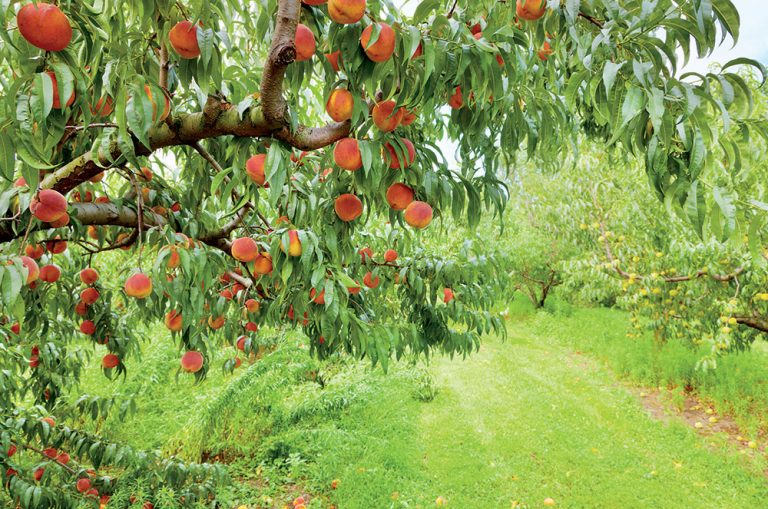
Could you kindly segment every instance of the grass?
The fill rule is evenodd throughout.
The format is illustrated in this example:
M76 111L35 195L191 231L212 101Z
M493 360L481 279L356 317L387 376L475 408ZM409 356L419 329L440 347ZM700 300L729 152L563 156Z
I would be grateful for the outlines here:
M111 419L103 424L110 435L138 446L160 448L192 458L212 458L229 462L234 482L222 492L223 506L279 507L300 493L311 494L310 509L334 505L341 509L434 507L437 496L446 498L448 508L508 507L517 501L525 507L541 507L546 496L555 499L558 507L586 508L679 507L760 507L768 495L762 456L739 453L716 436L702 437L681 421L661 422L649 416L636 395L618 377L651 386L694 383L702 395L758 429L766 408L757 381L767 379L763 352L727 357L713 374L694 371L697 353L672 344L660 349L650 339L626 340L626 316L613 310L575 309L555 302L548 311L536 313L517 301L511 304L508 341L489 338L478 353L466 360L434 359L428 367L399 364L387 374L341 358L323 365L309 358L300 336L291 334L277 351L229 376L213 369L207 382L194 386L188 378L173 379L179 355L165 333L158 334L146 347L143 361L134 364L127 380L108 385L95 370L86 378L88 391L108 394L115 390L137 393L138 413L123 424ZM339 479L338 489L331 490L332 480Z

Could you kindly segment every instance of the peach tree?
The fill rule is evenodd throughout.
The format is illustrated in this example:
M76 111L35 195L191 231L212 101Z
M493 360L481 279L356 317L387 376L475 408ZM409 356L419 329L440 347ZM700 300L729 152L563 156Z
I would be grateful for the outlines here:
M739 140L762 128L750 113L749 88L733 69L759 63L739 58L712 75L684 75L678 70L691 54L707 55L727 37L738 38L740 16L730 1L615 0L511 1L423 0L408 14L390 0L130 1L100 0L45 2L2 1L0 144L0 368L0 482L13 502L20 507L135 506L172 505L190 506L212 500L223 471L215 465L189 464L131 448L83 430L75 424L124 409L120 401L77 395L77 385L87 357L99 356L107 379L121 375L139 347L135 324L162 320L178 340L181 370L204 379L216 351L227 347L249 354L262 326L302 327L320 358L344 352L385 366L390 359L439 353L469 355L484 333L504 331L490 309L500 266L482 253L434 253L422 248L423 229L436 230L445 216L476 226L484 211L502 212L507 200L507 171L519 153L551 161L576 150L579 132L643 159L654 193L671 202L698 203L703 169L739 159ZM105 250L126 249L123 278L110 282L99 277L99 261ZM145 497L122 496L140 484L151 487ZM233 371L242 361L233 356L221 367Z

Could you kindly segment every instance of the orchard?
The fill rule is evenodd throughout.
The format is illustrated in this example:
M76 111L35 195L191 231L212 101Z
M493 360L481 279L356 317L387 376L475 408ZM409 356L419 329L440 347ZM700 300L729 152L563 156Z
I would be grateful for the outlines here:
M231 373L268 350L258 345L263 331L302 331L311 354L321 360L346 356L388 369L398 360L472 355L487 334L506 335L506 325L496 306L498 295L520 290L542 307L553 288L588 289L599 281L612 304L623 298L639 324L667 337L687 335L713 344L713 356L744 347L768 330L765 179L750 170L765 153L766 126L762 63L741 57L708 74L685 73L685 63L739 37L740 17L731 1L537 0L422 0L409 15L391 0L33 1L2 2L0 158L0 483L16 507L216 507L218 487L227 482L225 468L216 462L195 462L119 443L90 425L130 407L118 398L80 396L81 381L90 360L97 360L106 384L119 383L142 365L143 327L161 324L173 337L178 375L204 385L213 372ZM533 241L495 249L508 232L476 250L460 247L478 226L510 220ZM526 165L559 170L555 177L535 176L531 192L522 192L516 169ZM666 209L676 222L654 215L656 238L640 225L633 203L647 211ZM677 245L677 259L657 257L675 235L705 246L695 253ZM623 173L633 167L630 204L610 194ZM589 282L563 274L558 256L581 266ZM697 312L718 313L707 323Z

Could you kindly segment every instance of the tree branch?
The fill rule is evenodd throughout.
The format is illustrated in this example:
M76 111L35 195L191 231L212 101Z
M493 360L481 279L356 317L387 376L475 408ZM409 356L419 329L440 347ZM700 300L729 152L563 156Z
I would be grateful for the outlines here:
M768 333L768 319L758 317L754 316L736 316L735 318L739 324L755 329L764 333Z
M264 116L268 124L277 128L286 125L287 105L283 95L282 87L287 67L294 62L296 57L295 36L301 10L301 0L279 0L278 5L275 28L272 39L268 58L264 68L261 85L261 101L263 106Z

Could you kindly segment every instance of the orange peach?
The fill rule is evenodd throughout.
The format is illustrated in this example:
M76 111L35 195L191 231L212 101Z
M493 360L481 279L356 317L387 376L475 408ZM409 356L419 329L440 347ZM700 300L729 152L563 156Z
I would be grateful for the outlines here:
M58 240L61 236L56 236L54 240L46 242L46 249L53 254L60 254L66 251L68 246L67 241L62 240Z
M100 297L99 291L95 288L87 288L83 290L80 294L80 299L85 305L89 306L97 302Z
M53 228L60 228L65 226L69 224L70 220L70 219L69 215L65 213L65 214L58 219L54 221L49 222L49 225Z
M73 33L69 20L65 14L55 5L42 2L30 2L22 7L17 14L17 26L21 35L32 45L46 51L60 51L66 48L71 41Z
M259 256L258 245L251 237L242 237L236 239L232 242L231 249L232 257L241 262L250 262L255 260Z
M353 24L359 22L365 13L366 7L366 0L328 0L328 12L329 16L335 23L342 24Z
M324 294L325 296L325 291L324 289L319 292L319 295L316 289L312 288L310 291L310 295L309 296L313 303L320 305L324 305L325 303Z
M246 309L249 313L256 313L259 311L260 307L260 302L255 299L247 299L244 304L244 305Z
M164 104L162 112L158 112L158 107L157 103L154 99L151 85L145 85L144 88L145 93L149 100L152 106L152 122L162 122L170 115L170 99L158 88L157 90L161 92L162 97L164 101ZM133 98L129 96L128 103L132 102Z
M520 18L529 21L535 21L541 18L545 14L547 6L547 0L516 0L516 15Z
M302 3L306 5L314 6L318 6L324 4L328 0L302 0Z
M380 279L379 275L374 278L372 272L370 271L365 274L363 280L363 284L369 288L374 289L378 287L380 283Z
M385 262L390 263L391 263L397 260L398 256L398 252L392 249L388 249L384 254L384 258Z
M38 279L40 271L38 264L31 258L27 256L21 256L22 266L26 268L27 272L26 283L28 284L32 283Z
M407 110L403 109L404 115L403 114L403 119L401 123L402 126L408 126L410 125L416 120L417 116L414 112Z
M335 145L333 153L334 161L339 167L348 171L355 171L361 168L363 163L358 141L353 138L345 138L338 141Z
M107 353L102 359L102 367L105 369L111 369L117 367L120 363L119 357L112 353Z
M354 106L354 99L351 92L345 89L334 89L331 93L326 104L326 111L331 118L337 122L341 122L352 119L352 117Z
M95 323L91 320L86 320L81 323L81 324L79 328L80 332L87 335L93 335L96 331Z
M390 142L385 145L385 159L391 169L404 169L409 167L414 162L416 154L415 148L412 142L405 138L400 138L401 143L405 148L405 152L407 152L407 158L401 162L398 152L403 156L403 150L402 152L398 146L397 150Z
M367 264L368 259L372 259L374 255L373 251L368 247L364 247L366 248L362 248L358 251L358 255L359 253L361 257L361 263L365 264L366 262Z
M169 330L173 332L177 332L181 330L183 325L182 320L182 314L174 310L172 310L165 315L164 322L166 326Z
M184 59L193 59L198 57L201 53L198 42L197 35L198 26L187 20L185 20L176 24L169 32L169 40L174 50Z
M110 115L113 111L113 102L110 96L101 97L91 109L92 114L97 117L106 117ZM97 181L91 180L93 182L99 182ZM102 176L103 178L103 171Z
M342 221L349 222L354 220L362 214L363 210L363 206L361 200L353 194L346 193L339 196L335 201L334 208L337 215Z
M403 120L404 112L401 108L397 108L395 101L391 100L387 100L376 104L372 111L372 118L376 126L383 132L390 132L397 128Z
M50 283L55 283L60 278L61 274L61 269L57 265L53 264L49 264L40 268L39 279L45 282Z
M259 255L254 262L254 272L260 275L266 275L271 273L273 269L272 259L269 253L264 252Z
M296 52L296 61L305 61L311 59L316 50L316 44L313 32L304 24L299 23L296 30L295 42Z
M67 212L68 203L65 197L57 191L49 189L43 189L31 201L29 208L33 215L42 222L50 222L55 221L63 217Z
M340 70L340 63L341 53L338 49L337 51L330 53L324 55L331 65L334 71L338 73Z
M87 285L91 285L95 283L99 278L99 274L95 269L91 268L86 268L80 272L79 276L82 282Z
M415 198L415 194L412 188L402 183L394 183L387 189L386 196L387 201L392 209L397 210L404 210Z
M418 229L422 229L429 225L433 217L433 211L430 205L421 201L414 201L404 210L404 218L407 224Z
M461 88L459 85L455 89L454 93L449 99L448 103L451 108L455 109L459 109L463 107L464 103Z
M446 303L447 304L454 299L454 294L451 288L444 288L444 299L443 297L444 303Z
M55 109L63 109L73 104L75 99L75 93L74 87L70 96L67 100L65 105L63 107L60 99L59 90L57 81L54 71L46 71L46 73L50 78L52 82L52 107Z
M257 154L248 159L246 163L246 172L253 182L260 186L264 186L266 181L265 170L266 154Z
M554 52L549 42L550 41L545 41L540 50L538 50L537 55L541 61L546 61L549 56L553 54Z
M201 370L204 364L204 360L203 356L200 352L194 351L187 351L182 357L180 362L182 370L189 373L195 373Z
M286 233L288 233L289 241L289 245L287 253L290 256L296 257L301 256L302 252L302 247L298 232L297 230L290 230ZM285 253L285 249L281 240L281 248Z
M373 38L373 25L367 26L363 31L360 40L363 48L368 58L373 61L378 63L387 61L391 57L394 52L396 35L391 26L383 22L379 22L379 35L375 42L370 43Z
M220 316L216 317L210 316L208 319L208 324L212 329L217 330L224 326L225 322L225 318L224 316Z
M124 285L124 289L127 295L139 299L144 299L151 295L153 287L151 279L146 275L142 273L136 273L127 279Z
M41 244L28 244L24 250L25 254L31 258L37 260L41 258L45 252L45 247Z

